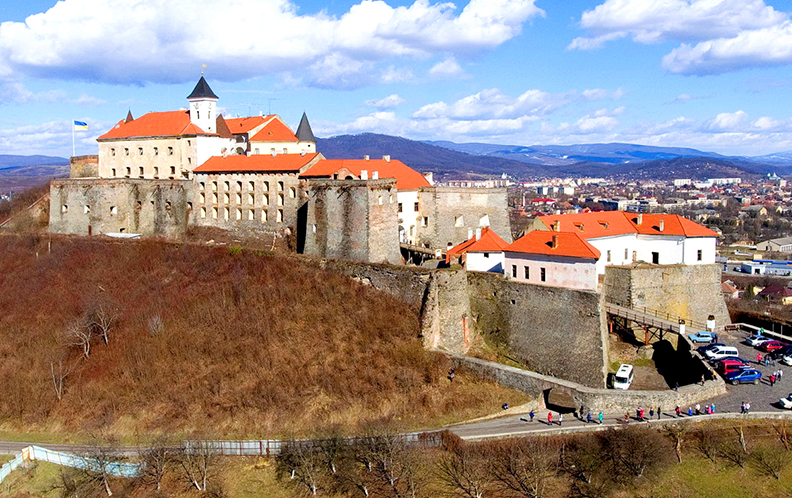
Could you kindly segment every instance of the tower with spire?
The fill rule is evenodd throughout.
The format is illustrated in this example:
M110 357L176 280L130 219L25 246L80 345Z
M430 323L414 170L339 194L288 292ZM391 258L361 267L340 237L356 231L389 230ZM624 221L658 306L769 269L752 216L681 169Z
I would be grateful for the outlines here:
M217 116L216 109L216 104L219 98L215 95L202 75L191 94L186 98L189 102L189 110L191 122L207 133L215 133Z

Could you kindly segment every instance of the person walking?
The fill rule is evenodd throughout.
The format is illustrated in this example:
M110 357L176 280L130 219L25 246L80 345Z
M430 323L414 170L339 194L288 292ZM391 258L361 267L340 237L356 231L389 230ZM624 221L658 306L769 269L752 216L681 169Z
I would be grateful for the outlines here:
M765 356L764 361L764 365L765 367L769 367L769 357L767 356Z
M590 411L588 411L586 417L586 423L589 424L592 422L592 415Z
M603 421L603 413L600 411L598 414L598 424L601 425Z
M533 422L535 415L535 413L533 409L531 409L531 411L529 413L530 422Z
M761 353L757 353L756 362L761 365L762 363L763 358Z
M676 416L677 418L681 418L681 409L679 405L677 405L675 409Z
M645 421L645 412L643 408L640 408L640 413L639 415L640 421Z
M716 408L715 404L713 402L711 405L711 414L715 414Z
M625 424L628 424L630 420L630 416L629 411L627 414L626 412L625 419Z
M661 407L659 405L657 408L657 419L660 420L662 415Z
M751 407L750 402L746 402L745 405L745 412L746 414L750 413L750 411Z
M783 377L783 373L784 373L782 369L779 369L777 375L777 380L779 380Z
M700 405L699 403L696 403L695 408L695 413L696 415L700 415L701 414Z
M740 409L740 413L743 414L745 413L745 402L741 402Z
M776 376L775 374L771 374L769 378L770 386L773 387L776 380Z
M688 416L691 417L693 416L693 411L692 407L689 407L688 410Z
M552 412L548 412L547 417L548 425L553 425L553 421Z
M558 425L561 426L563 421L563 414L561 413L559 413L558 418Z

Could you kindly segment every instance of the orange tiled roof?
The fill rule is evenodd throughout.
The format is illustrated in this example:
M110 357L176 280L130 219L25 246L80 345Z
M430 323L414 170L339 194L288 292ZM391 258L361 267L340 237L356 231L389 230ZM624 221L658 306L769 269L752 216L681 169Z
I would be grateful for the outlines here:
M191 123L189 111L169 111L167 112L151 112L131 121L126 122L122 120L113 128L97 139L129 138L136 137L163 136L202 135L216 135L212 133L207 133L197 126Z
M690 237L711 237L718 236L715 232L679 215L667 214L642 214L640 226L638 222L639 214L620 211L594 212L540 216L539 220L551 231L554 224L560 222L560 232L574 232L586 239L631 234L658 235L670 235ZM660 232L660 220L663 220L663 230Z
M509 244L499 236L489 227L483 227L480 238L477 241L475 236L468 240L448 250L446 254L446 263L450 262L452 257L457 256L470 251L477 252L499 252L504 250Z
M269 115L265 116L257 116L237 118L231 118L225 119L230 131L235 134L246 133L274 118L274 115Z
M296 135L279 119L273 119L249 140L251 142L298 142Z
M298 154L260 155L230 155L225 157L213 156L193 171L197 173L247 172L265 172L298 173L305 167L313 163L316 159L321 158L321 154L315 153L302 155Z
M537 254L578 258L598 260L601 255L600 251L593 246L577 233L573 232L557 232L537 230L533 230L505 248L505 252L514 252L530 254ZM553 249L553 240L556 236L557 245Z
M319 162L300 176L307 177L331 177L337 172L345 169L355 176L360 177L361 171L366 170L370 179L374 172L378 172L379 178L396 178L398 190L411 190L430 186L428 180L420 173L397 160L351 160L347 159L325 160Z

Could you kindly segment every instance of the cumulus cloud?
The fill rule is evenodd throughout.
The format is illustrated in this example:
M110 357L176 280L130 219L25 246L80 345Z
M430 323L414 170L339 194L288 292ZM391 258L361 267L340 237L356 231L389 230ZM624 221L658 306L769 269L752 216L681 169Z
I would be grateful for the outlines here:
M528 90L518 97L512 97L502 94L497 88L485 90L461 99L449 105L444 102L439 102L425 105L413 113L414 118L483 119L504 119L523 118L528 116L537 117L545 115L568 103L571 99L570 94L553 94L538 90Z
M787 13L778 11L761 0L666 0L649 2L644 0L607 0L595 8L583 13L579 25L591 35L573 39L567 48L584 50L595 49L612 40L629 37L635 42L647 44L678 40L683 43L663 58L663 67L670 72L685 74L712 74L759 66L787 64L792 62L792 27Z
M139 84L147 82L172 83L194 78L196 70L204 63L218 79L232 81L253 77L268 72L298 72L307 68L312 73L305 81L328 87L336 76L342 88L349 87L354 69L343 71L339 63L378 63L400 57L423 57L436 53L465 53L494 47L518 35L526 21L544 13L530 0L470 0L459 12L452 3L432 3L428 0L417 0L409 6L392 7L382 0L362 0L339 18L325 14L301 15L291 0L232 0L231 5L208 0L62 0L46 12L28 17L24 22L3 22L0 26L0 78L15 74L43 77ZM316 71L326 69L329 74L321 75Z
M35 93L29 90L21 83L17 81L0 81L0 94L4 95L0 102L0 106L11 104L25 104L35 102L53 102L61 100L65 97L65 93L60 90L53 90Z
M456 76L462 74L463 70L453 57L450 57L434 65L429 71L429 75L436 77L445 77Z
M727 112L718 114L713 118L704 123L704 130L719 132L730 131L736 131L742 128L744 124L748 122L748 115L745 111L739 110L732 113Z
M389 109L398 106L406 101L397 94L393 94L386 97L379 99L366 100L365 105L379 109Z
M72 137L72 121L60 120L8 128L0 129L0 149L6 153L27 155L33 153L39 153L47 155L59 155L67 157L71 155ZM92 132L76 134L77 154L96 150L96 133ZM83 120L89 124L89 130L107 129L113 124L109 123L99 122L84 118Z
M617 100L621 98L624 94L622 87L615 90L600 89L598 88L596 89L587 89L582 91L581 94L584 100L588 101L601 100Z

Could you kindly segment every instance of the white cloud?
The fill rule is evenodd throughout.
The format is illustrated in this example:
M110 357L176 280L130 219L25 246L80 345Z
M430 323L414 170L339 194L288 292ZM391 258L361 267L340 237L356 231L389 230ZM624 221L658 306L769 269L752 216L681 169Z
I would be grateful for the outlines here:
M743 126L748 120L748 115L745 111L739 110L733 113L721 113L704 123L703 128L705 130L719 132L732 131L736 131L743 128Z
M427 0L416 0L413 4L394 8L380 0L362 0L339 18L323 12L315 15L299 15L297 6L289 0L233 0L229 3L219 3L212 0L62 0L46 12L28 17L24 22L3 22L0 26L0 78L16 74L49 78L80 79L113 83L178 82L192 79L201 64L207 64L209 72L217 78L230 81L248 78L269 72L299 72L311 68L305 81L328 88L337 77L341 88L350 87L355 67L343 71L339 63L392 63L395 57L423 57L436 53L460 53L492 48L518 35L526 21L544 13L530 0L472 0L458 13L452 3L431 3ZM329 74L318 74L324 68Z
M429 75L436 77L445 77L456 76L462 74L463 70L453 57L450 57L434 65L429 71Z
M33 102L53 102L61 100L65 97L65 93L60 90L53 90L35 93L26 88L23 84L17 81L0 81L0 94L4 95L0 102L0 106L7 104L25 104Z
M429 118L470 119L510 119L528 116L538 117L548 114L569 102L570 94L553 94L537 90L529 90L516 98L504 95L498 89L492 88L463 98L450 105L441 102L425 105L413 113L413 118Z
M621 87L613 91L604 89L596 88L598 89L588 89L584 90L581 94L583 98L588 101L600 100L604 100L608 99L613 100L617 100L621 98L625 93Z
M67 157L71 155L72 139L72 121L60 120L31 125L0 129L0 150L8 154L40 154ZM96 138L100 133L96 130L106 130L113 124L109 123L99 122L83 118L89 127L89 132L81 132L76 135L76 150L78 154L85 153L96 153Z
M567 48L586 50L598 48L608 41L628 37L636 42L645 44L675 41L683 43L663 58L663 67L670 72L685 74L713 74L753 67L792 63L792 26L789 21L789 14L776 10L761 0L606 0L594 9L584 12L579 25L592 35L574 39Z
M97 106L105 104L107 102L104 100L99 98L86 95L82 95L73 101L74 104L88 106Z
M393 94L386 97L379 99L368 100L364 103L367 105L379 109L389 109L398 106L406 101L397 94Z

